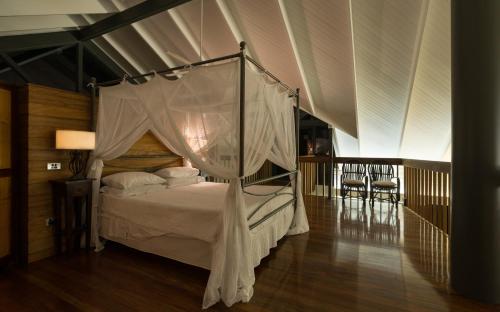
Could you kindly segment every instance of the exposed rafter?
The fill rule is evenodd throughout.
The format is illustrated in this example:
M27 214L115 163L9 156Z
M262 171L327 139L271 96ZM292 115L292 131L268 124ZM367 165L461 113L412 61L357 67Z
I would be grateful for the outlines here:
M42 31L47 32L53 29L58 29L62 30L75 29L80 26L85 26L77 24L69 15L45 15L43 16L0 16L0 32L17 32L26 31L30 32L35 31Z
M253 53L254 49L252 44L250 40L244 36L237 22L226 3L225 0L215 0L228 25L237 43L244 41L247 43L247 55L248 55L257 61L259 61L258 57Z
M78 41L75 36L74 32L65 31L63 32L44 33L36 34L31 34L15 36L2 36L0 42L0 52L8 53L11 52L49 48L76 44Z
M349 11L350 33L352 45L353 61L353 63L354 88L355 98L355 104L356 126L356 134L358 149L359 150L361 149L360 145L359 134L360 133L359 128L359 110L358 105L359 107L358 98L358 91L357 87L358 85L357 81L356 66L355 47L354 36L353 13L352 0L349 0Z
M175 67L175 63L167 54L162 51L163 50L160 45L153 37L147 29L140 23L133 23L132 26L143 39L149 46L165 64L166 66L171 67ZM116 6L116 8L120 10L124 10L125 6L119 1L111 0L111 3Z
M64 47L59 47L29 58L20 62L18 62L18 65L21 66L25 65L53 54L58 54L62 52L62 51L71 47L73 47L73 45L69 45ZM2 74L11 70L12 70L11 66L0 70L0 74Z
M126 72L123 68L112 59L104 50L99 47L92 41L88 41L83 43L85 50L93 55L97 59L105 65L105 67L109 69L112 73L118 77L122 77Z
M24 72L24 71L11 57L5 53L0 53L0 55L11 68L26 82L29 82L30 80L29 76Z
M278 1L280 9L290 41L299 70L305 89L310 105L313 115L316 113L315 110L314 100L311 91L310 87L298 49L298 48L288 15L285 5L284 0L280 0Z
M134 59L123 45L123 44L114 39L110 34L105 34L101 37L112 46L138 73L146 72L146 69L141 65ZM92 17L86 15L82 15L82 16L87 22L92 23L93 21ZM131 73L126 73L129 74L133 74Z
M202 60L206 59L206 53L203 49L203 47L201 52L200 49L199 39L198 41L195 36L188 26L184 19L182 17L176 9L172 9L168 11L168 12L170 16L183 35L197 54L200 55L200 51L201 53L202 59Z
M95 23L88 27L81 30L78 34L78 39L84 41L92 39L100 36L122 27L128 25L164 11L171 9L177 6L190 1L191 0L149 0L140 3L119 13L117 13L109 17Z
M420 18L419 19L416 44L416 49L414 50L411 76L408 87L409 91L407 97L403 124L400 135L400 139L399 150L398 154L400 155L402 151L403 140L406 127L408 119L408 114L413 90L415 83L416 75L420 52L422 48L422 44L425 27L430 5L429 0L425 0L424 7L421 12Z
M79 41L87 41L103 35L122 27L138 21L190 1L191 0L149 0L115 14L99 21L79 31L68 31L11 36L2 36L2 40L0 40L0 52L10 52L30 50L48 48L75 44ZM80 25L76 22L75 25Z

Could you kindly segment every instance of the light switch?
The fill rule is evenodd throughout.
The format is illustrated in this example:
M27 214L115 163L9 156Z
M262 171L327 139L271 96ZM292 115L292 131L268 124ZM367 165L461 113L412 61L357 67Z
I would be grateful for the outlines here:
M61 163L47 163L47 170L61 170Z

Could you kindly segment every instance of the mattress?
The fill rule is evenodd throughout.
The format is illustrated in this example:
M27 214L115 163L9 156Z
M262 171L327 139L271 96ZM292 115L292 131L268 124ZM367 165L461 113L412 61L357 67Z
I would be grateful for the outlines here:
M202 268L210 270L213 250L213 244L201 240L171 235L165 235L146 238L139 238L131 236L127 236L124 232L117 234L116 228L119 227L128 229L137 226L128 221L110 216L102 218L101 225L101 236L108 240L116 242L141 251L157 255ZM263 258L270 254L270 250L277 246L279 240L286 235L293 219L294 211L291 207L287 207L250 231L251 246L250 255L254 267L258 266Z
M221 228L221 218L228 184L205 182L196 184L157 191L137 196L123 197L105 193L101 195L100 216L106 226L105 233L107 237L118 237L124 239L142 240L165 236L200 240L209 243L214 243ZM244 194L248 216L253 215L248 223L251 224L261 219L265 215L292 199L292 190L288 187L280 191L281 195L271 200L271 196L257 196ZM244 189L255 194L263 194L276 191L282 188L278 186L268 186L254 185ZM255 214L254 212L260 204L264 204Z

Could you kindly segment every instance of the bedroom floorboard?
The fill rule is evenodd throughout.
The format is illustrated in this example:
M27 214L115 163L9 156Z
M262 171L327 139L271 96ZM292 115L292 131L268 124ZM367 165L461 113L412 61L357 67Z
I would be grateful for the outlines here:
M376 204L373 210L356 200L347 200L345 204L318 197L305 197L311 229L309 233L284 239L256 269L255 293L251 303L234 305L232 311L481 311L500 311L500 307L484 305L453 294L448 287L448 241L446 236L405 208L390 209L387 204ZM0 311L200 311L204 287L208 277L208 271L137 251L115 244L109 244L103 252L87 254L83 252L67 256L55 257L31 264L27 269L0 274ZM210 310L228 310L221 303Z

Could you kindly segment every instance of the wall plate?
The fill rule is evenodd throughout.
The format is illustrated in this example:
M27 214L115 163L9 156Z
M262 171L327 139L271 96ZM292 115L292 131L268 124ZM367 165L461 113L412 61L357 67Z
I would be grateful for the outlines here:
M61 163L47 163L47 170L61 170Z

